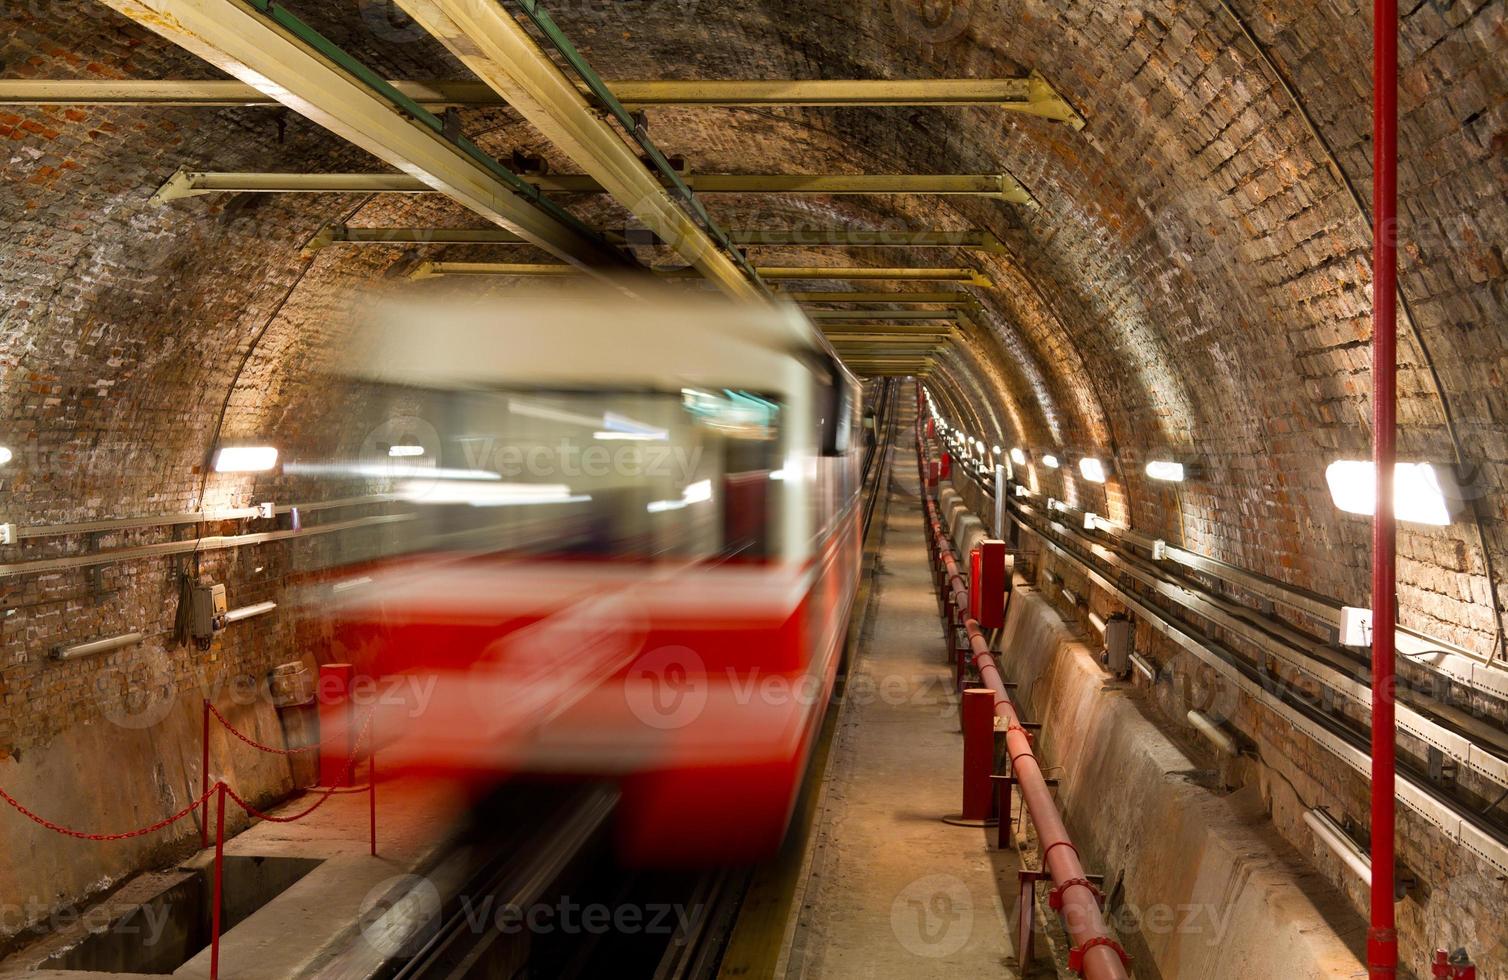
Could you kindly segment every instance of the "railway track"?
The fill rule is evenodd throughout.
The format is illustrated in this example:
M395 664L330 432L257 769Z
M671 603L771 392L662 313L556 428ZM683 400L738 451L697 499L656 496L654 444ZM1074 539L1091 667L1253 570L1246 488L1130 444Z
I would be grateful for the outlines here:
M1369 772L1370 669L1357 653L1303 632L1294 624L1237 601L1138 553L1127 540L1083 528L1085 516L1059 504L1054 511L1012 496L1007 504L1016 522L1044 548L1073 567L1210 668L1236 690L1262 704L1363 775ZM1508 822L1498 808L1508 793L1508 732L1458 707L1435 699L1433 690L1401 685L1397 709L1400 734L1399 801L1503 874L1508 874ZM994 496L979 475L965 471L982 497Z

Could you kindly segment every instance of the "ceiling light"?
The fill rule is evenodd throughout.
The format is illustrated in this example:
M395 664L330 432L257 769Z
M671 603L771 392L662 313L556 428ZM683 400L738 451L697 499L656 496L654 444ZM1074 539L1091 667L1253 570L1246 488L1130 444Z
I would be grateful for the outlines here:
M411 457L424 455L425 451L424 447L419 445L393 445L389 447L388 453L389 457Z
M12 450L4 446L0 446L0 466L10 462L13 458L13 454Z
M1002 447L995 445L990 448L992 452L995 456L999 456L1002 452Z
M1145 468L1146 475L1150 478L1162 481L1175 482L1182 482L1185 478L1185 469L1183 464L1178 462L1162 460L1155 460L1148 463Z
M230 473L261 472L271 470L277 463L278 451L275 447L265 446L240 446L236 447L223 447L217 452L214 462L215 472Z
M1049 468L1059 468L1060 463L1056 456L1052 454L1044 454L1042 457L1042 463Z
M1397 462L1395 466L1393 494L1395 515L1398 520L1439 526L1449 525L1453 518L1451 503L1460 496L1452 478L1428 463ZM1375 515L1376 508L1375 464L1370 461L1338 460L1327 466L1326 477L1335 506L1345 512L1367 516Z
M1082 477L1087 481L1103 484L1106 480L1106 473L1102 462L1096 458L1086 457L1079 460L1079 469Z
M1013 447L1010 451L1010 456L1013 462L1017 465L1025 466L1027 463L1027 458L1025 453L1020 447Z

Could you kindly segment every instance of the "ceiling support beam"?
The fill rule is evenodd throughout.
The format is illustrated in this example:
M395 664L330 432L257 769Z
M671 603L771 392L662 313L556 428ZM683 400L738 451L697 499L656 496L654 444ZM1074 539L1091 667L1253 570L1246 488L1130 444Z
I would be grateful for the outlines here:
M397 168L405 179L429 192L443 193L489 221L515 233L564 260L585 268L625 268L628 260L589 229L462 137L449 133L438 117L381 86L383 81L283 9L264 0L100 0L127 17L171 41Z
M783 297L797 303L829 303L836 304L873 303L899 305L953 304L974 302L972 295L963 291L919 292L806 291L781 292Z
M805 313L812 321L931 321L955 319L960 313L971 313L977 311L977 304L960 304L948 309L936 310L901 310L867 309L852 310L806 309Z
M848 106L993 106L1066 123L1079 130L1085 122L1045 79L1035 73L1025 78L878 80L626 80L607 83L617 101L630 108L662 106L711 106L734 107L777 106L843 107ZM276 100L239 80L56 80L0 79L0 105L149 105L211 108L274 105ZM476 107L503 105L503 97L481 82L470 80L389 80L391 86L425 108Z
M620 111L636 144L632 146L502 4L460 0L396 0L400 7L630 213L719 289L739 300L758 300L768 295L747 263L678 178L668 162L620 106L609 106ZM589 87L597 76L568 42L548 29L554 25L538 11L533 14L566 58ZM654 166L639 158L645 152Z
M716 174L682 174L683 181L696 193L979 196L1035 208L1039 205L1009 173L991 174L930 174L802 175L772 174L738 175ZM436 188L406 174L362 173L328 173L324 174L179 171L153 196L159 202L212 193L428 193ZM546 175L524 174L518 176L542 193L602 193L606 188L589 174ZM207 0L152 0L156 2L211 2ZM128 3L134 0L107 0L112 3ZM235 0L215 0L226 4Z
M961 282L979 286L992 286L992 282L987 276L969 268L933 267L805 267L755 266L760 278L772 280L805 279L871 281L891 280L904 281L938 281ZM410 275L414 280L446 276L499 276L550 277L575 275L578 271L570 266L547 263L452 262L426 261L418 265ZM687 270L663 270L658 274L667 278L685 278L695 274ZM871 318L882 318L883 312L875 311Z
M832 228L828 229L734 229L727 232L729 239L738 245L819 248L893 247L900 248L961 248L1003 255L1004 248L990 232L979 230L865 230ZM469 244L510 245L527 244L521 237L500 229L473 229L394 227L355 227L337 223L323 226L311 239L306 248L315 251L332 244Z

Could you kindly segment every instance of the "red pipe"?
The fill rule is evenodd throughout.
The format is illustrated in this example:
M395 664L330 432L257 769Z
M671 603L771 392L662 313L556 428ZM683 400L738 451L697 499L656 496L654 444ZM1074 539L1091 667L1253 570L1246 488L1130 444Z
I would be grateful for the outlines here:
M1069 964L1088 980L1128 980L1127 961L1119 945L1111 938L1099 905L1099 893L1088 880L1035 756L1027 730L1022 726L990 650L988 641L977 621L969 617L963 623L982 683L994 692L994 713L1005 721L1007 753L1012 773L1037 833L1044 864L1054 883L1054 906L1060 908L1066 930L1074 945ZM927 520L954 609L968 609L968 590L931 496L923 493ZM919 430L918 455L922 455Z
M1368 941L1369 976L1377 979L1396 976L1398 956L1394 903L1396 761L1395 756L1395 524L1393 487L1395 463L1396 389L1396 266L1397 220L1396 179L1397 135L1397 0L1374 0L1373 362L1373 455L1376 479L1376 502L1373 531L1372 606L1371 845L1371 920Z

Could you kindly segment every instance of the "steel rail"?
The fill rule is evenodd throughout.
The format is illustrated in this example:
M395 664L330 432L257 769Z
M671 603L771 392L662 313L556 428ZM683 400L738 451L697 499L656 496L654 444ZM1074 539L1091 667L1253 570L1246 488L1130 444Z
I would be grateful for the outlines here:
M1150 599L1130 590L1118 576L1128 574L1140 580L1131 563L1101 569L1095 562L1104 562L1107 550L1075 529L1042 514L1012 494L1007 505L1017 525L1179 646L1210 667L1243 694L1273 710L1279 717L1362 775L1370 774L1369 735L1306 699L1296 686L1284 683L1264 668L1172 615L1170 611L1151 605ZM1452 840L1478 856L1504 874L1508 874L1508 832L1484 819L1482 814L1432 784L1423 770L1404 762L1396 798ZM1500 757L1478 745L1469 734L1459 733L1402 703L1398 715L1410 732L1427 743L1446 746L1447 753L1489 780L1502 771ZM1292 659L1294 651L1258 645L1315 680L1322 687L1343 695L1370 687L1321 663ZM1189 611L1185 598L1195 593L1186 585L1169 581L1169 588L1158 590L1159 597ZM1212 620L1212 625L1229 630L1247 642L1255 642L1248 623L1222 624ZM988 496L982 481L964 469L965 474ZM1139 572L1148 573L1147 563L1139 563Z

